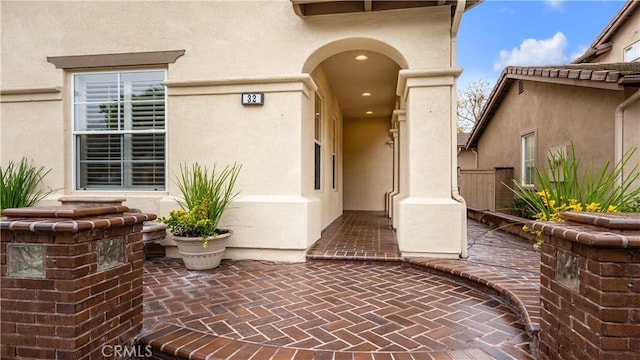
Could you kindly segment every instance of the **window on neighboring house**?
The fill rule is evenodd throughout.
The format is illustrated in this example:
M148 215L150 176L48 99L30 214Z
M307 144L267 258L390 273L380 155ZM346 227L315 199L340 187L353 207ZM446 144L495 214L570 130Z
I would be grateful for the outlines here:
M623 57L623 61L626 62L640 62L640 41L635 42L635 43L624 49Z
M521 181L522 185L527 186L534 186L535 160L535 155L536 151L535 140L535 133L530 133L522 136L522 147L521 151L522 157L522 166Z
M77 73L73 75L73 142L75 166L75 188L79 190L116 190L120 189L141 190L164 190L166 181L166 118L165 114L166 94L164 84L165 70L157 71L133 71L86 73Z
M322 119L322 100L316 92L315 98L314 127L314 189L317 190L321 189L321 141Z

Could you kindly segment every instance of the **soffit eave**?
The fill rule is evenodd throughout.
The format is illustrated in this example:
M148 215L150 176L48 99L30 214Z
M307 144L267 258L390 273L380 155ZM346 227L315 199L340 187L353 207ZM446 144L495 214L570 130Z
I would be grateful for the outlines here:
M339 14L363 12L369 12L404 9L444 6L448 5L452 7L451 16L455 15L455 9L458 3L458 0L433 0L429 1L421 0L412 0L408 1L398 0L355 0L349 1L327 0L290 0L292 4L294 11L299 17L304 17L335 14ZM466 0L464 11L467 11L484 0Z

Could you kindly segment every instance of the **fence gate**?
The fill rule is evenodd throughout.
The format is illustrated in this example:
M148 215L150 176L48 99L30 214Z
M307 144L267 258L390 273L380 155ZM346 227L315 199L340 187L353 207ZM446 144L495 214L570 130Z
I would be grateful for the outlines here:
M507 208L513 200L513 193L503 184L511 184L513 177L513 168L496 168L488 170L461 170L459 178L460 195L465 199L468 207L480 210L489 210L494 211Z

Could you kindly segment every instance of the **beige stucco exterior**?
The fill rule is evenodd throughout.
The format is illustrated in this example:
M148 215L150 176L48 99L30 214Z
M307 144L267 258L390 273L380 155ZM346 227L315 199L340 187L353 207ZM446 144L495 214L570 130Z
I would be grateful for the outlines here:
M475 149L470 149L458 148L458 153L457 157L459 169L463 170L470 169L477 169L478 167L476 162L477 158L475 151Z
M396 190L394 217L401 249L405 255L456 257L465 252L465 203L457 197L455 145L455 80L462 69L456 68L450 5L380 12L341 14L304 18L296 16L289 1L266 1L34 2L2 1L1 26L2 39L0 136L2 163L25 156L52 170L46 179L46 185L56 190L43 204L55 204L60 196L126 196L126 205L163 216L176 207L177 188L171 180L179 171L180 163L197 161L205 165L239 162L243 167L236 187L242 191L225 216L222 225L235 230L227 257L293 261L304 260L304 251L320 237L320 232L347 208L384 209L385 192ZM168 173L167 191L79 191L74 185L74 156L71 144L71 78L75 72L132 68L57 69L46 57L132 53L184 49L185 53L174 62L137 68L166 70L167 101ZM344 119L340 105L321 63L330 56L348 50L368 50L388 57L400 66L397 110L403 112L404 130L399 133L395 144L384 144L391 139L388 128L402 128L392 119L374 119L371 135L365 130L369 125L362 119ZM321 190L314 190L314 100L316 91L323 100ZM247 107L239 103L242 92L264 92L265 105ZM377 144L353 164L346 162L361 139ZM359 182L361 194L352 189L361 161L373 172L371 181ZM332 188L331 159L334 140L337 154L337 185ZM366 138L358 139L352 132L364 131ZM394 174L393 156L400 160ZM401 186L393 184L392 177L399 177Z
M384 194L392 188L392 163L393 149L386 143L390 141L388 132L390 124L389 119L380 118L374 119L361 118L345 121L344 128L345 141L344 158L344 210L367 210L380 211L385 210Z
M521 179L521 136L534 131L536 137L536 165L546 165L548 150L573 143L576 152L580 157L582 163L600 164L604 161L613 162L614 130L613 115L616 107L622 100L622 93L618 92L525 81L523 94L518 94L518 86L512 86L502 104L487 127L478 143L478 168L487 169L510 166L514 167L517 180Z

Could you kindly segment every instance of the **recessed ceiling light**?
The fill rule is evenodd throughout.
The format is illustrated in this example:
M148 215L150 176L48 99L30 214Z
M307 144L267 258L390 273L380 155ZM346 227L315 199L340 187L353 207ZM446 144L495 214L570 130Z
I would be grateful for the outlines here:
M365 93L362 93L362 96L368 97L366 96L371 96L371 93L367 92L363 92Z
M354 58L359 61L363 61L368 59L368 56L364 55L359 55Z
M373 114L373 111L367 111L366 114L369 115Z

